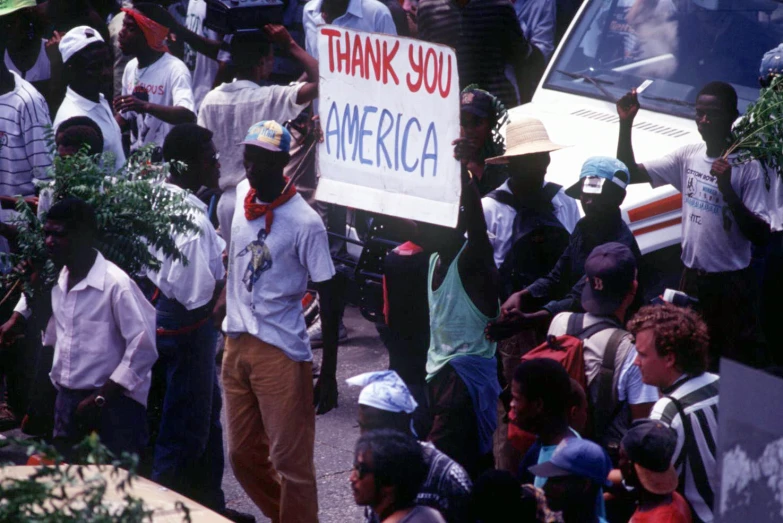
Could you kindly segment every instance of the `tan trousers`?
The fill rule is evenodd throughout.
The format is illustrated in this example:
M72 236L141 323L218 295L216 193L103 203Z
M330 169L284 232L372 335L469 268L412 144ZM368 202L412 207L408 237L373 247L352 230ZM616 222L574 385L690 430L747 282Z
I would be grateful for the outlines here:
M498 351L502 359L503 373L508 387L510 387L513 380L514 372L519 364L521 356L539 344L538 340L539 336L536 330L525 330L506 340L501 341L498 345ZM498 426L493 436L493 450L495 458L495 467L500 470L506 470L516 475L523 456L508 442L508 424L504 420L507 413L502 401L498 399Z
M226 400L229 457L235 476L252 501L274 522L287 523L317 523L318 506L314 462L315 413L313 403L312 362L293 362L279 349L246 333L235 339L227 338L222 368L222 377Z

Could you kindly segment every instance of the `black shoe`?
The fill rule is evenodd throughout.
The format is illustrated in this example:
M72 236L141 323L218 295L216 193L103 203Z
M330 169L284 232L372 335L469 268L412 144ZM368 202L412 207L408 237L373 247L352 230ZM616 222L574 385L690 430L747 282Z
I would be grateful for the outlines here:
M226 508L221 515L226 518L236 523L255 523L256 519L254 516L231 509Z

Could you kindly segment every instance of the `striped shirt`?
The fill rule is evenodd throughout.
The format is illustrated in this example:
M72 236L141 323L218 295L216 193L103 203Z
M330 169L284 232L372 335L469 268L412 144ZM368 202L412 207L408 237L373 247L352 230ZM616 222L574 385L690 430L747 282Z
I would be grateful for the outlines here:
M718 479L716 461L716 445L718 426L719 376L708 373L699 376L683 379L668 389L660 391L664 395L654 406L650 418L668 423L677 432L678 440L673 458L673 462L680 476L680 483L678 490L687 500L694 512L694 522L710 522L714 520L712 509L714 502ZM678 401L682 410L690 422L691 433L686 436L686 425L672 397Z
M430 42L443 44L455 48L461 89L471 84L476 84L500 98L507 108L518 105L515 88L505 75L506 65L511 64L518 68L530 56L531 47L522 32L512 3L508 0L471 0L461 9L454 0L421 0L417 14L419 38Z
M48 107L44 98L33 86L16 73L11 71L16 86L9 92L0 96L0 196L32 195L35 191L33 179L46 179L46 171L52 162L46 136L51 123Z

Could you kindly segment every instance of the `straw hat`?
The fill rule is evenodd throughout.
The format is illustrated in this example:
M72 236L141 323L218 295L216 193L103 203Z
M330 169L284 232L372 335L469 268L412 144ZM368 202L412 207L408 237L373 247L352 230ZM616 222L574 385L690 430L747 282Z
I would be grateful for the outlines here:
M543 124L540 120L530 117L523 117L509 122L506 129L506 151L504 155L484 160L488 164L504 164L508 163L510 157L539 153L550 152L562 149L569 146L559 145L552 142Z

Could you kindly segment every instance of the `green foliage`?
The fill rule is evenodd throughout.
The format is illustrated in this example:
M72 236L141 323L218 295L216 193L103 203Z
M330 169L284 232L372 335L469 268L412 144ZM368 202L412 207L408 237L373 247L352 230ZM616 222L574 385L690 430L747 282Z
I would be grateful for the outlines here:
M49 198L54 203L68 196L78 197L90 203L96 211L99 230L96 247L108 259L133 276L160 267L160 262L149 250L150 245L160 250L168 257L187 262L176 246L175 234L199 231L192 218L193 208L182 194L172 193L160 184L168 172L168 165L154 165L150 160L153 148L149 147L136 154L121 171L113 172L114 162L107 158L102 162L83 151L65 159L56 156L50 172L51 180L39 184L41 189L40 203ZM10 264L15 267L5 278L6 289L21 282L25 294L31 295L50 289L56 281L57 270L47 256L44 245L43 223L27 203L20 200L16 210L21 214L14 224L19 230L17 253L9 257Z
M743 118L733 128L732 145L727 151L725 156L736 152L737 158L733 163L738 164L745 163L755 159L768 168L773 169L780 173L783 166L783 77L777 76L768 87L762 89L758 100L749 106Z
M153 513L142 500L131 495L129 491L137 477L138 456L126 453L118 458L101 444L97 435L93 434L84 439L79 446L78 455L83 464L98 465L97 469L62 463L62 458L53 447L42 443L11 439L0 442L0 448L13 443L27 447L28 455L38 454L55 464L39 466L33 474L24 479L0 478L0 521L43 523L132 523L151 522ZM123 504L107 503L104 498L110 485L100 472L107 473L116 483L116 493L122 496ZM177 503L177 511L183 513L183 521L191 522L189 510L183 503Z

